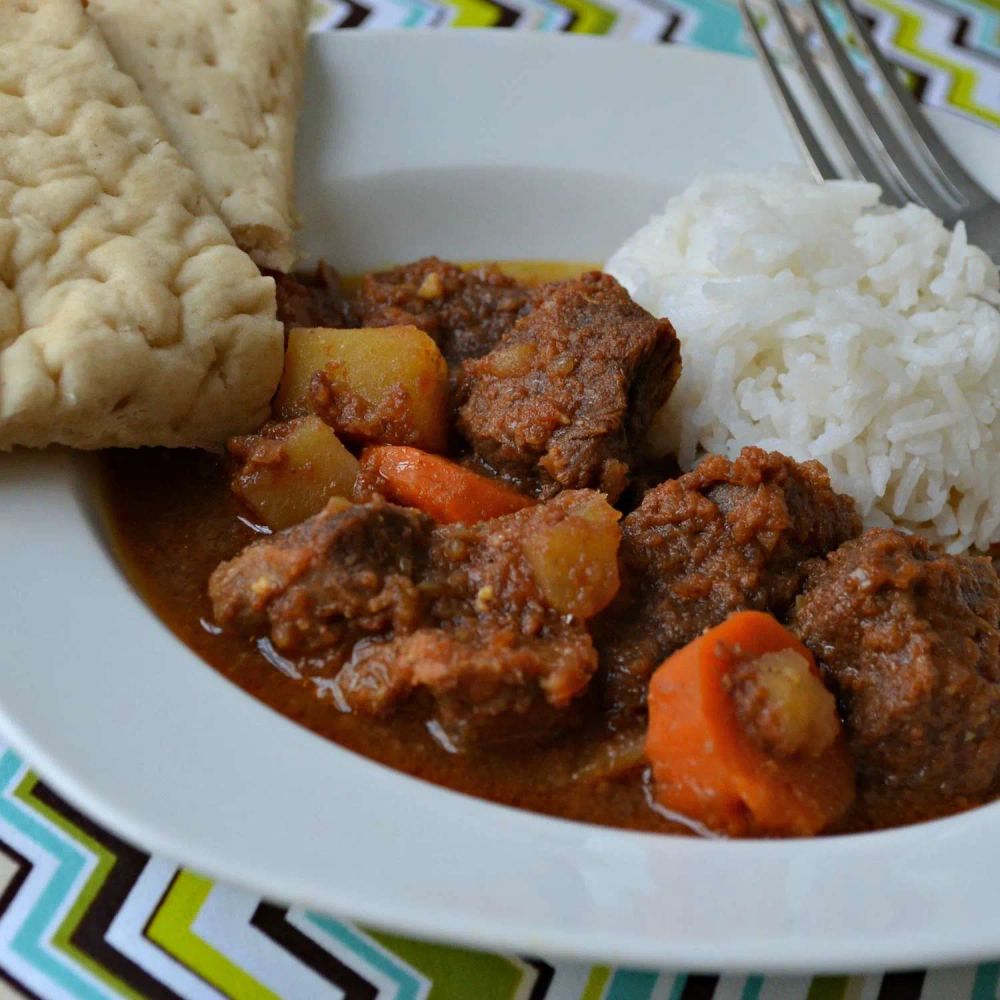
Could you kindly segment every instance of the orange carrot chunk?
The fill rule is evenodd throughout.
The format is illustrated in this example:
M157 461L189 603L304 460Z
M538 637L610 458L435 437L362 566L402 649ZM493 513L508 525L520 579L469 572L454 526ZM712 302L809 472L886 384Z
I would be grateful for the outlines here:
M673 654L657 669L650 683L646 753L651 765L656 799L662 806L726 835L805 836L817 834L844 816L855 798L855 775L832 694L825 687L810 651L769 614L740 611Z
M530 505L536 501L499 482L474 472L445 459L412 447L387 445L370 447L362 451L359 481L376 490L391 501L420 509L440 523L474 523L508 514Z

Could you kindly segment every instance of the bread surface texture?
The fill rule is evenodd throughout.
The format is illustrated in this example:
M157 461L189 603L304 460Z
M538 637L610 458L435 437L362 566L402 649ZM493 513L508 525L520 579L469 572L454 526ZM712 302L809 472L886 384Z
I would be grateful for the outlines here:
M78 0L0 0L0 448L58 443L83 448L148 445L212 446L265 420L282 365L283 335L275 316L275 286L234 243L197 178L174 147L130 77L118 69L98 29Z
M288 272L294 264L294 143L300 100L307 11L307 0L88 0L88 12L97 21L120 67L136 80L145 99L164 124L172 140L202 180L211 199L239 245L261 265Z

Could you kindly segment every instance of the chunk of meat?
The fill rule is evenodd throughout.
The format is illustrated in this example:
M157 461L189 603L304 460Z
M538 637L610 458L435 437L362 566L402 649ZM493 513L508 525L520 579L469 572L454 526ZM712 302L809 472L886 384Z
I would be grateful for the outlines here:
M424 622L427 604L416 583L426 571L433 521L418 512L377 501L362 506L335 499L321 513L298 525L252 543L235 558L217 567L208 581L215 620L222 627L252 633L269 631L274 647L288 658L321 657L328 666L337 667L349 656L353 643L365 637L415 629Z
M615 601L595 624L609 708L623 719L644 706L649 678L659 663L668 655L739 610L758 610L784 617L804 582L808 560L824 555L861 532L861 522L852 500L833 491L826 470L817 462L798 463L780 454L747 447L735 462L720 456L708 456L691 472L648 491L639 507L623 520L620 556L623 586Z
M392 638L385 645L365 644L342 670L336 682L343 701L354 711L376 713L389 709L404 697L419 693L433 697L437 721L456 745L542 738L576 720L566 707L585 690L598 664L597 654L584 621L611 601L617 586L618 515L601 497L588 491L567 492L553 501L486 522L440 526L433 534L430 572L420 584L432 600L427 623L436 627ZM567 561L557 542L568 532L576 538L574 558Z
M493 264L467 271L435 257L427 257L410 264L382 272L366 275L354 303L362 325L372 327L412 325L424 331L435 340L449 364L453 366L468 358L477 357L489 351L506 331L530 307L533 291L504 274Z
M288 274L277 271L265 270L264 274L273 278L276 284L278 318L284 324L286 332L299 327L326 327L343 328L359 326L351 305L342 288L338 272L321 261L311 275L306 273Z
M587 688L598 658L584 621L612 600L617 584L618 514L597 494L581 490L487 523L431 527L430 519L416 511L395 507L378 498L364 504L331 506L308 522L254 544L214 572L209 587L218 624L256 634L269 630L275 649L290 658L308 658L308 667L333 676L341 707L358 713L385 714L412 697L429 701L439 724L456 744L538 738L573 720L566 707ZM577 540L571 556L562 544L568 533Z
M363 644L337 679L337 692L344 703L360 714L383 715L411 696L432 695L437 723L452 746L492 745L523 740L528 733L534 741L554 734L577 719L569 709L572 701L584 690L597 666L597 654L586 631L579 629L536 637L524 636L510 628L480 628L461 626L451 629L427 628L383 642Z
M668 397L680 372L680 347L670 322L656 319L632 301L625 290L609 275L593 272L577 280L551 285L541 290L534 309L517 321L487 356L464 362L458 380L458 428L482 462L545 499L564 489L591 488L602 490L613 501L621 494L650 420Z
M796 603L790 624L812 651L837 694L851 749L857 763L863 798L885 814L890 809L897 823L925 819L979 803L995 792L1000 774L1000 581L987 558L943 555L919 537L885 529L874 529L847 543L812 568L807 587Z

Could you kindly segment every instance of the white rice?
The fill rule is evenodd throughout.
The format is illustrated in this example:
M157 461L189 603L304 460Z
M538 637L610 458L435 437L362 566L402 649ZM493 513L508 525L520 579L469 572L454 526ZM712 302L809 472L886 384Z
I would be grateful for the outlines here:
M761 175L702 176L626 242L608 261L607 268L648 311L671 319L682 342L683 373L671 400L657 419L652 438L661 451L675 451L686 469L705 451L735 456L748 443L826 464L836 488L854 497L868 525L898 525L941 541L952 552L1000 541L1000 286L997 269L982 250L969 245L961 223L952 235L933 214L911 205L899 211L878 206L879 189L871 184L840 182L817 185L801 171L786 169Z

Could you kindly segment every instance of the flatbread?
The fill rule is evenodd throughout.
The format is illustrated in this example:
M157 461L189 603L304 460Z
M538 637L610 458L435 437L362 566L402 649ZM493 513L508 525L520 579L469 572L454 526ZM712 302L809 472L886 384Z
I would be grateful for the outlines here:
M0 449L61 443L89 449L114 445L215 445L231 434L247 431L264 419L282 367L283 334L275 315L275 286L233 242L196 177L172 145L131 78L118 70L96 25L84 14L80 0L0 0Z
M214 204L240 246L262 266L288 271L294 263L293 152L300 96L307 9L306 0L89 0L88 11L97 21L120 67L136 80L147 102L165 125L176 146L199 175Z

